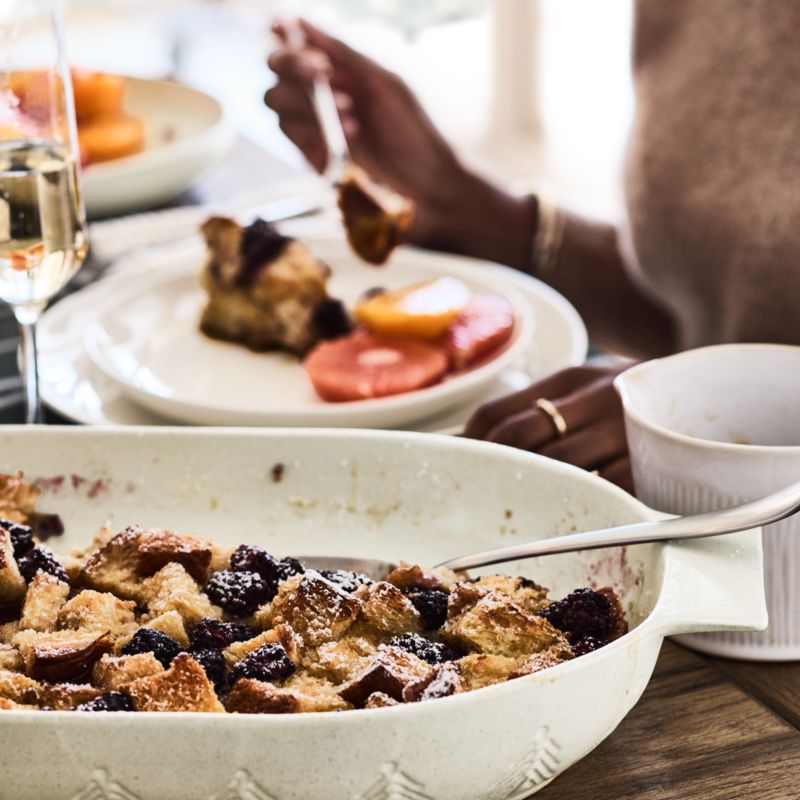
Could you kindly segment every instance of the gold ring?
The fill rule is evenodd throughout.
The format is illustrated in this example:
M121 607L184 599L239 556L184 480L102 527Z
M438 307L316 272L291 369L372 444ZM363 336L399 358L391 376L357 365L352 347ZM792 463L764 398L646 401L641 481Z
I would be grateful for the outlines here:
M553 424L559 437L563 437L567 432L567 424L565 419L553 403L549 400L545 398L538 398L535 402L535 406L541 410L549 417Z

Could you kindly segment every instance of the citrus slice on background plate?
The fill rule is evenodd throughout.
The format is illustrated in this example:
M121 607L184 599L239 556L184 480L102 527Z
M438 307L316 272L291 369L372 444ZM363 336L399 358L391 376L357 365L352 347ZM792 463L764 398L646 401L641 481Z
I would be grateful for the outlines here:
M472 292L464 282L456 278L444 276L391 291L383 292L360 302L355 309L355 317L375 334L409 337L429 341L439 340L446 334L448 327L466 307L472 298Z
M307 356L304 366L317 393L325 400L335 402L361 400L399 394L427 387L439 381L448 370L448 358L444 350L417 340L381 337L364 330L357 330L348 336L320 344Z
M512 336L514 327L514 311L510 302L502 296L481 294L475 296L448 328L446 338L446 346L450 359L451 367L455 370L465 369L504 344Z

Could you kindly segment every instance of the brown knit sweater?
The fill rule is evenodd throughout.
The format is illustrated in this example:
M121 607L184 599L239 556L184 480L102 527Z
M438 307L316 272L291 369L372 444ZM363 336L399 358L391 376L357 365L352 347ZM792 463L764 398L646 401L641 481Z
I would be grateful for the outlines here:
M679 320L683 347L730 341L764 341L800 344L800 0L637 0L633 61L637 111L628 154L626 182L630 234L636 269L645 285L667 304Z

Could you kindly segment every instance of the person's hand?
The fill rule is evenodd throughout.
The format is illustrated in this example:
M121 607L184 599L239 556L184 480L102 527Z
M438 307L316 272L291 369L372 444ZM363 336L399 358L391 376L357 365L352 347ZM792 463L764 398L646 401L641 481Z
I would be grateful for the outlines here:
M614 368L583 366L563 370L523 390L488 403L477 409L468 422L463 434L469 438L482 439L531 451L592 470L629 491L633 490L621 402L613 386L613 378L622 370ZM551 401L567 429L560 435L554 418L535 403L540 398Z
M320 173L325 170L328 154L308 92L315 78L329 77L353 160L374 179L415 202L416 210L407 238L413 244L523 266L528 262L535 221L528 198L515 198L464 167L403 79L307 22L299 20L306 43L302 47L292 46L286 23L276 23L272 28L282 44L269 56L268 64L277 76L277 83L265 94L265 103L278 114L281 129Z
M276 23L272 28L282 43L269 57L268 64L279 80L265 95L265 103L278 114L282 131L291 139L318 171L324 171L327 161L327 151L309 95L309 87L316 77L329 77L353 159L375 179L414 201L419 210L412 235L415 240L426 239L426 227L434 223L440 209L447 206L464 173L451 148L435 127L406 83L396 75L305 21L299 20L305 40L303 47L291 46L286 23Z

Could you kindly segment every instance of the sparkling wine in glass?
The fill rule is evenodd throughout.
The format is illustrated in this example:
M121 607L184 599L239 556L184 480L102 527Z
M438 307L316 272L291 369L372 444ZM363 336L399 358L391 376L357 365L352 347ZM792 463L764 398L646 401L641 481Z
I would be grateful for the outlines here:
M10 305L20 326L23 376L26 393L26 423L40 422L35 325L48 301L72 278L86 257L87 243L77 167L77 140L70 77L65 56L61 8L59 0L2 0L0 7L0 299Z

